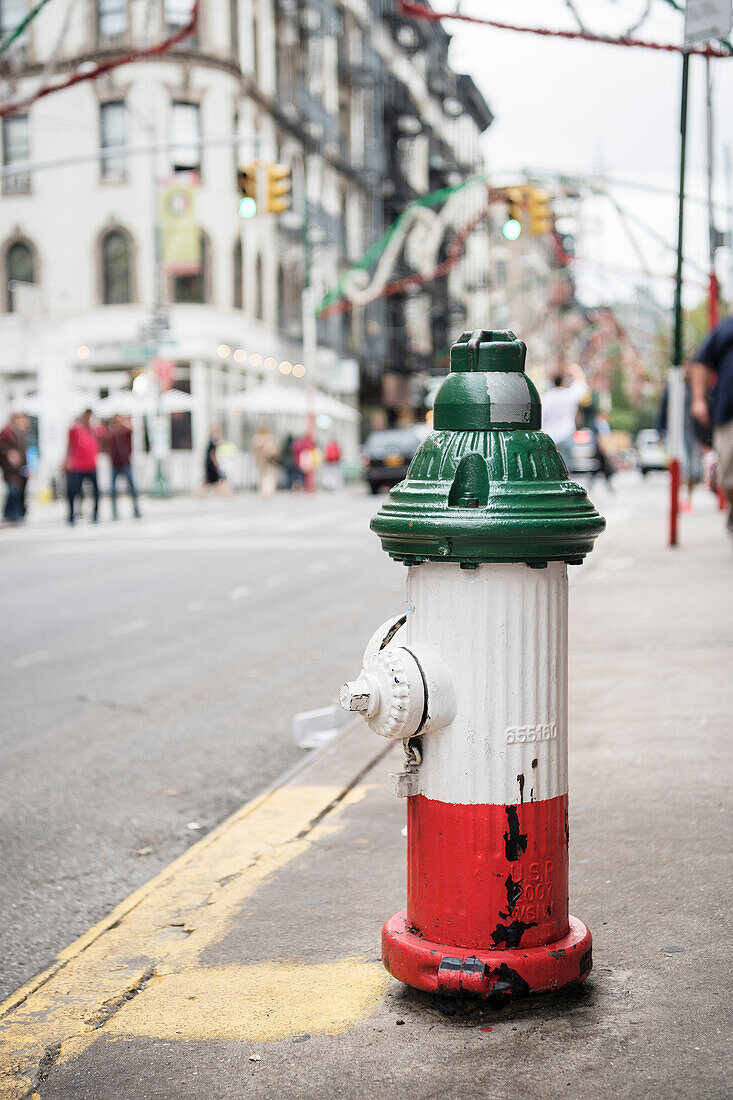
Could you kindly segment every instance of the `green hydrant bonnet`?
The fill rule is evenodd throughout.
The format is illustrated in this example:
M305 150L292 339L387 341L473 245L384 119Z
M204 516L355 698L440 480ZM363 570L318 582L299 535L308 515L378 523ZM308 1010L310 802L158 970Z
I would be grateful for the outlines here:
M371 525L390 556L409 565L425 561L456 561L469 566L484 562L516 562L541 567L552 561L581 562L606 524L580 485L570 480L565 464L552 439L541 431L541 401L535 386L525 373L526 345L511 332L479 330L462 334L450 351L450 371L437 393L434 410L434 430L416 452L404 481L395 486Z

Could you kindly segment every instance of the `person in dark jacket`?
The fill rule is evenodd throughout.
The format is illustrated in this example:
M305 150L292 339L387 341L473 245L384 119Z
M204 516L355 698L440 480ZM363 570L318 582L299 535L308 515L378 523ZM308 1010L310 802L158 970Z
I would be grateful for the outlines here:
M11 524L18 524L23 522L26 512L25 496L28 479L27 450L27 435L30 424L28 417L23 412L15 412L0 433L0 465L6 485L6 496L3 512L4 522Z
M112 417L109 423L105 439L106 447L110 459L111 469L110 497L112 505L113 518L118 519L117 502L117 480L119 476L125 480L132 501L135 518L140 518L137 492L132 471L132 425L130 420L118 414Z
M727 521L728 531L733 535L733 317L727 317L708 336L696 354L691 373L691 414L702 427L713 425L713 445L717 454L720 485L725 493L729 507ZM714 376L714 383L711 389L710 384Z

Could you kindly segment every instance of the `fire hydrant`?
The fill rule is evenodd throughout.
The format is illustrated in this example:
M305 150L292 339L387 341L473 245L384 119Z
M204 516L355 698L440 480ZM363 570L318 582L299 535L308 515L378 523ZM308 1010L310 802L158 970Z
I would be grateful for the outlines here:
M524 369L527 347L510 332L479 331L463 334L450 350L450 372L435 398L434 430L417 451L405 480L395 487L371 524L390 557L407 565L406 612L382 626L369 642L360 675L341 689L342 707L362 713L374 733L404 741L405 770L391 778L395 794L407 797L407 909L386 920L382 935L382 958L387 971L406 984L432 992L517 995L553 990L584 979L591 967L591 933L568 909L567 652L567 564L580 564L605 525L581 486L573 482L553 441L541 431L541 402Z

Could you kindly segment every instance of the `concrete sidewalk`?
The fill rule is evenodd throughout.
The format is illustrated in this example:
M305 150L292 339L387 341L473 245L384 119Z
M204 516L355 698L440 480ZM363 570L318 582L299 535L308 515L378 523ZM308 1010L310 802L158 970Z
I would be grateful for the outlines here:
M582 989L499 1008L417 994L391 980L379 963L380 924L404 904L404 803L385 792L385 774L400 767L401 747L389 747L358 726L280 786L244 807L59 956L54 965L0 1006L0 1096L103 1100L207 1097L502 1097L723 1097L730 1093L726 1065L731 968L728 926L731 831L724 800L729 784L733 697L733 556L718 512L685 517L680 549L666 550L662 512L645 520L621 520L604 535L587 565L576 571L571 592L570 736L571 908L593 931L595 969Z

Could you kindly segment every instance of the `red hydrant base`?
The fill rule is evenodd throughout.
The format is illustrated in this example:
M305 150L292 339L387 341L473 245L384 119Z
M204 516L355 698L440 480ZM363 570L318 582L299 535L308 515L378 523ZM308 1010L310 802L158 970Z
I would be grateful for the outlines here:
M592 967L592 937L587 927L573 916L569 917L570 928L567 935L554 943L525 949L485 950L472 951L465 948L431 942L408 928L406 910L393 916L385 923L382 933L382 959L385 967L394 977L406 984L425 991L454 994L525 996L531 994L553 991L585 979Z

